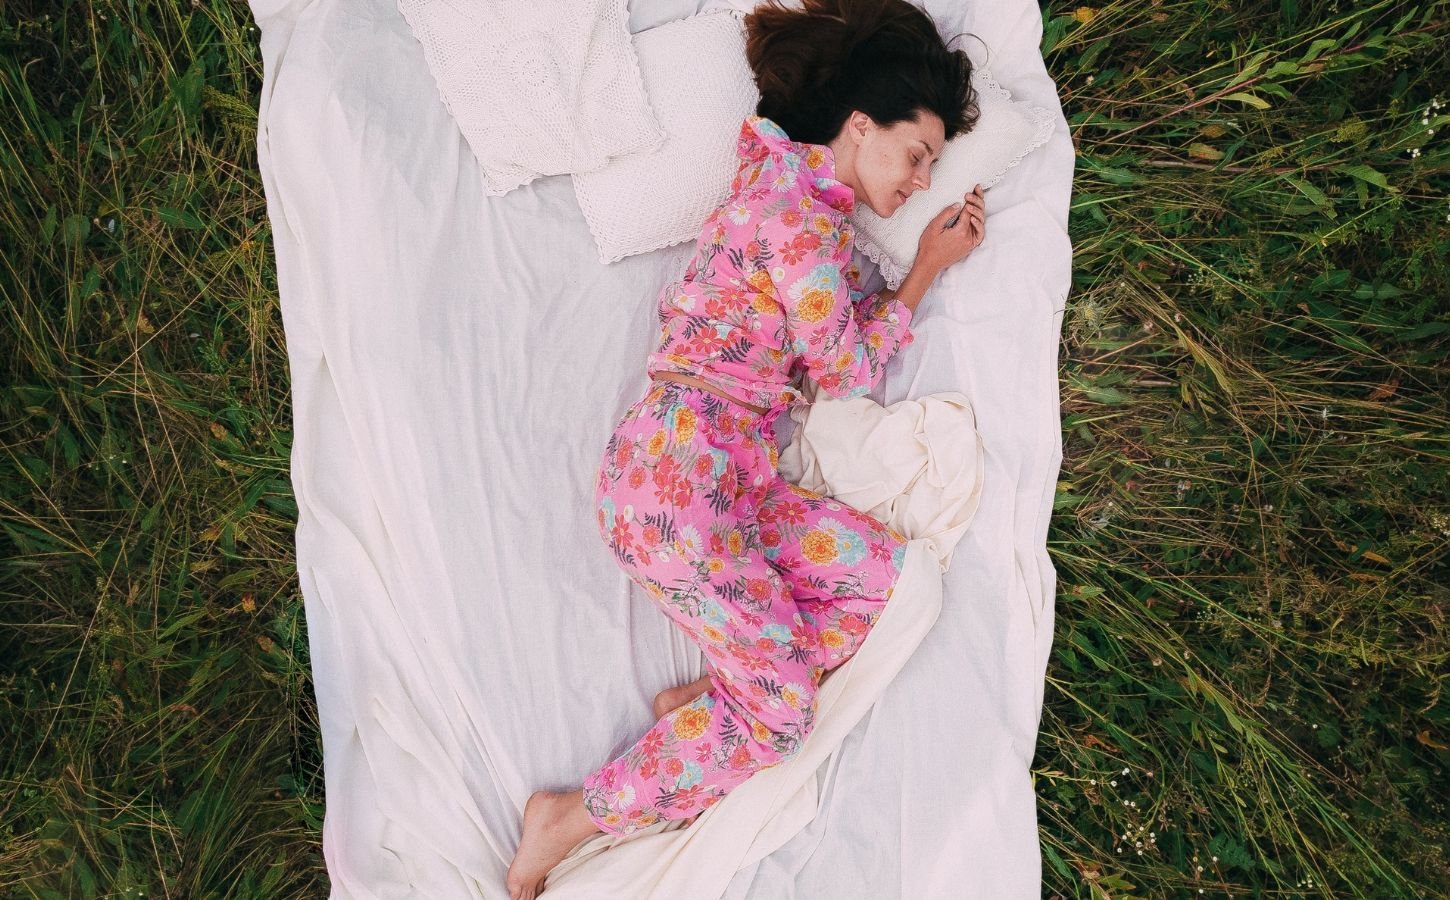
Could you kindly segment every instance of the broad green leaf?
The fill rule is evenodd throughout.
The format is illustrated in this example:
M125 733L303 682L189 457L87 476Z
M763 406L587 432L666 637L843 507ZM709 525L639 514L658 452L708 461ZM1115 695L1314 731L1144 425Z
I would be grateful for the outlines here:
M1261 110L1270 108L1270 103L1257 95L1249 92L1238 92L1226 96L1222 99L1229 100L1236 100L1245 103Z

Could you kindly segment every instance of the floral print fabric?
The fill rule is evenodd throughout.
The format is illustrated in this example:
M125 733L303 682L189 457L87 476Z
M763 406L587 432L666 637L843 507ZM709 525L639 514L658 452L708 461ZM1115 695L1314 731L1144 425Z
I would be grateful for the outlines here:
M888 359L912 341L910 307L876 293L864 298L852 257L854 190L834 177L834 158L829 146L791 141L772 119L751 115L742 122L737 142L738 168L727 200L706 219L695 252L682 278L665 285L658 301L659 343L645 363L648 374L665 371L697 375L741 401L763 407L805 402L795 382L799 370L807 371L825 393L838 398L868 394L879 382Z
M594 499L598 530L620 566L705 653L714 685L706 694L664 716L631 747L583 781L583 799L593 821L608 834L628 834L662 819L687 818L714 804L753 773L793 755L813 725L815 697L821 674L849 660L878 618L900 574L906 550L906 537L868 514L784 480L778 473L778 452L766 427L776 416L758 414L697 387L658 380L626 412L608 440L597 477Z

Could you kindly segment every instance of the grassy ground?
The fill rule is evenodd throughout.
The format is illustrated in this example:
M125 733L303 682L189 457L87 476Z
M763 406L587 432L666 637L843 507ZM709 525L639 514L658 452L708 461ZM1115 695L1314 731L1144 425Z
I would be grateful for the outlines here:
M1065 457L1050 545L1062 585L1036 777L1047 895L1062 897L1426 897L1447 891L1447 833L1447 485L1450 199L1447 195L1447 3L1137 1L1091 7L1047 6L1043 47L1080 151L1071 221L1076 260L1061 357ZM0 341L0 625L0 896L323 896L321 755L293 557L287 364L255 145L259 39L244 3L8 3L0 36Z

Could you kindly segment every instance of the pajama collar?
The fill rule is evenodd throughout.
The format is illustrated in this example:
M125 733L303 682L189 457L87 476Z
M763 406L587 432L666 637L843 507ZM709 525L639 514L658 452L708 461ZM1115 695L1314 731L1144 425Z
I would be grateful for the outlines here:
M777 185L776 190L788 190L793 183L799 185L802 192L813 196L842 213L849 215L855 208L854 189L835 178L835 163L833 151L826 145L793 141L779 125L767 116L749 115L743 121L740 128L737 150L741 170L752 163L761 165L758 179L768 179Z

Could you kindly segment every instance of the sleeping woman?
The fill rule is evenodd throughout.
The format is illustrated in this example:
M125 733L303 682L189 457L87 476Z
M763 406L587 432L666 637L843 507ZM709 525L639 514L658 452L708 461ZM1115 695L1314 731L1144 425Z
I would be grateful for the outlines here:
M687 269L658 295L658 343L645 362L651 381L608 437L595 483L594 511L600 535L623 570L701 648L709 663L705 678L661 693L655 700L656 723L632 747L588 776L573 792L536 791L526 803L522 841L506 877L512 900L529 900L542 891L546 874L577 844L598 831L624 836L662 820L690 820L758 771L795 755L812 727L821 675L849 660L879 616L900 574L907 539L871 516L782 479L772 424L781 412L805 400L798 379L807 374L826 395L842 398L866 395L879 383L888 360L914 339L910 327L917 306L939 272L975 249L985 234L981 186L937 214L919 239L916 261L899 288L864 296L852 257L852 213L858 203L887 218L917 191L927 189L945 141L972 128L978 116L966 53L948 49L928 15L906 0L810 0L790 9L771 2L746 16L746 52L760 92L759 105L739 128L737 169L727 199L707 217Z

